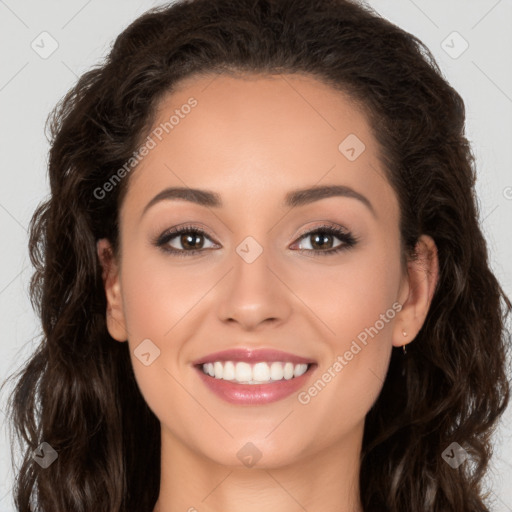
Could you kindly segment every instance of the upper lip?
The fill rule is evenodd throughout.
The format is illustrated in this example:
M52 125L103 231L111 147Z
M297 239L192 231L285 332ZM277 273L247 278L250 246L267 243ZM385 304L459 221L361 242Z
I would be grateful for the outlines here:
M312 359L273 349L232 348L232 349L225 350L209 354L193 361L192 365L200 365L206 363L218 361L229 361L260 362L272 362L276 361L285 362L291 362L295 364L311 364L316 362Z

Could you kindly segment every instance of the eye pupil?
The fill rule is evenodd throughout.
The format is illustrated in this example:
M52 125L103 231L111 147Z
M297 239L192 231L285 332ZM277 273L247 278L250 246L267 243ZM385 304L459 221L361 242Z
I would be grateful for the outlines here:
M312 237L313 241L312 245L315 249L317 248L321 249L322 248L331 241L332 243L332 235L327 234L323 233L324 234L317 234ZM322 240L318 243L317 240Z
M196 249L198 248L195 244L202 246L202 244L200 244L200 240L202 237L202 235L197 233L193 233L195 234L183 234L181 237L181 243L183 247L192 249Z

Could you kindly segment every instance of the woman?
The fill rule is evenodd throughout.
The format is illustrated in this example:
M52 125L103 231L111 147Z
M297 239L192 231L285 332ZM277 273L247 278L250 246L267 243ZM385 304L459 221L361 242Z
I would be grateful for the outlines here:
M315 510L334 511L489 511L480 485L491 454L490 434L508 403L505 318L512 306L489 267L487 247L478 223L474 187L476 176L472 154L464 133L464 101L445 80L431 55L418 39L350 0L193 0L155 9L140 17L118 37L105 64L84 74L54 112L49 169L52 196L33 214L29 250L36 269L30 289L45 331L41 345L22 371L10 405L13 426L28 445L14 492L18 510L135 511Z

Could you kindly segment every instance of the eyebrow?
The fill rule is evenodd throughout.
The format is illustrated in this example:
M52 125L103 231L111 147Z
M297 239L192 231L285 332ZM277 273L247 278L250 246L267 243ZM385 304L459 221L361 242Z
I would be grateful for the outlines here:
M344 197L357 199L365 205L371 212L376 217L376 212L370 201L363 195L347 186L339 185L331 185L329 186L318 186L302 189L292 191L286 194L284 202L282 206L291 208L303 206L322 199L333 197ZM163 190L151 199L142 212L141 217L145 214L148 209L157 203L164 200L183 200L207 207L212 208L221 208L223 203L220 195L212 191L185 187L171 187Z

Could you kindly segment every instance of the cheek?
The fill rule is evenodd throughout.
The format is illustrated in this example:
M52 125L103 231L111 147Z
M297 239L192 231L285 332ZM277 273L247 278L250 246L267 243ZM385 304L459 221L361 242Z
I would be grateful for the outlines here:
M340 350L349 345L351 339L380 320L380 316L389 312L385 320L393 319L396 311L391 309L396 300L401 274L399 252L393 247L386 247L384 241L378 241L361 250L349 252L341 256L339 265L329 265L311 264L297 270L289 279L293 279L293 287L298 296L302 298L318 320L318 325L326 327L323 330L333 346ZM378 323L379 330L388 331L392 322L385 322L385 327Z
M133 336L135 342L137 337L153 337L158 340L164 340L168 338L175 325L183 319L193 310L194 306L204 294L205 287L211 286L210 279L205 279L205 273L187 270L186 266L181 267L170 261L166 261L166 255L152 254L146 249L138 254L134 250L129 256L127 253L123 266L123 279L122 283L124 310L128 330Z
M330 423L323 426L335 437L363 419L379 395L386 375L392 348L392 333L396 315L401 307L397 301L397 293L401 270L398 252L384 248L380 251L375 250L353 253L344 265L337 266L336 270L325 268L304 282L302 290L298 292L318 318L322 320L318 325L323 325L325 354L310 388L306 388L298 400L309 412L312 423L325 416L325 411L329 410Z
M188 322L194 315L194 306L204 294L202 286L211 285L195 272L187 272L174 267L161 256L151 254L146 250L125 252L122 269L122 286L124 313L127 327L131 361L137 383L147 405L163 423L174 424L192 422L197 411L179 383L182 379L177 370L182 346L190 336L190 332L182 330L188 328ZM144 365L142 354L150 353ZM170 412L180 410L178 417L174 417Z

